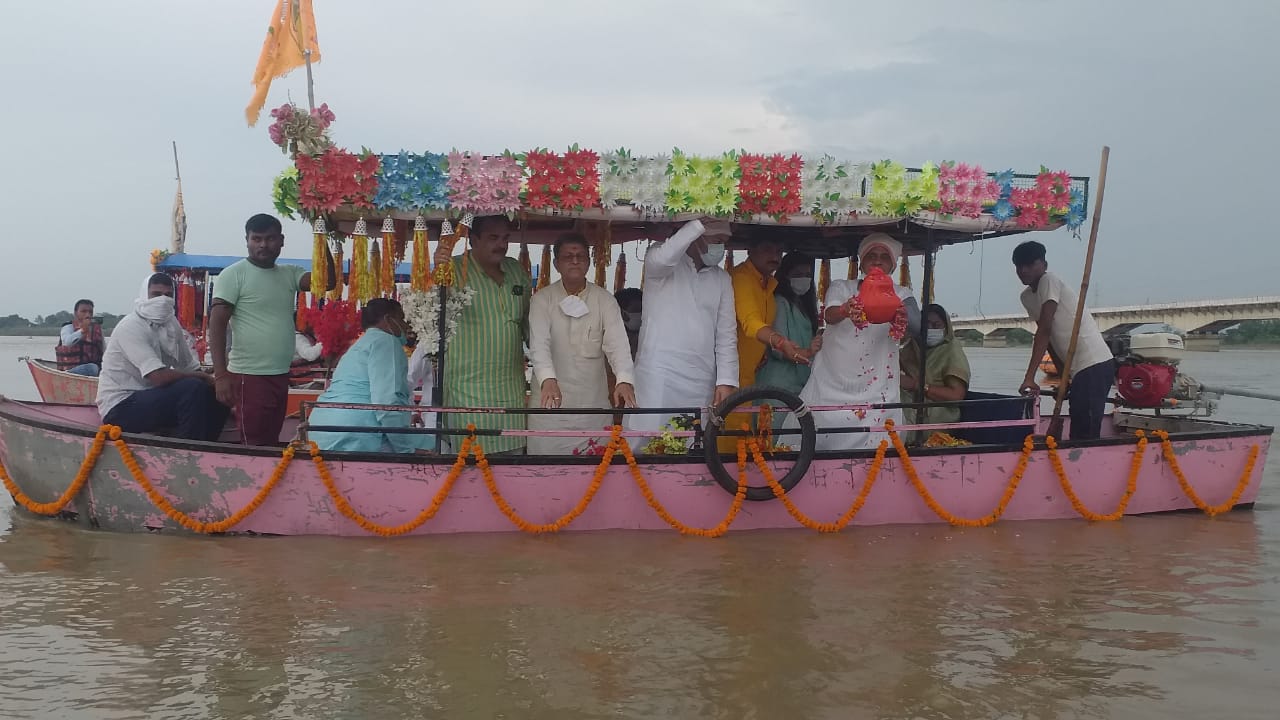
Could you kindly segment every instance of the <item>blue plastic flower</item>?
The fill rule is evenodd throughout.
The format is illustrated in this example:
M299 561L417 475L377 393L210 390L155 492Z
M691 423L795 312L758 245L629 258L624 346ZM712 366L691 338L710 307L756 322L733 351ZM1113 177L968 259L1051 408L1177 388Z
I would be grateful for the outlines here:
M411 154L403 151L397 155L383 155L381 159L378 190L374 198L375 205L381 209L397 209L407 211L444 208L447 201L447 175L445 171L445 156L433 153Z
M1016 210L1012 204L1006 199L1002 197L995 205L992 210L992 214L994 218L1000 221L1006 221L1015 216Z
M1000 199L1008 199L1011 195L1015 172L1012 168L1006 170L994 173L993 177L1000 189Z

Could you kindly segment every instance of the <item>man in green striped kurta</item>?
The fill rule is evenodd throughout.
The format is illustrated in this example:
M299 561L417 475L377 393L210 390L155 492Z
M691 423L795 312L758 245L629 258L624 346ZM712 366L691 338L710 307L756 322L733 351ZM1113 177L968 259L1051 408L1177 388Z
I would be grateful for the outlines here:
M485 217L478 221L471 238L471 250L452 259L455 281L461 286L465 272L466 285L476 292L470 305L462 311L455 335L447 347L443 383L443 405L447 407L526 407L525 357L523 347L527 334L531 279L516 260L507 256L511 226L504 217ZM478 428L526 429L526 416L522 414L442 414L448 428L462 428L472 423ZM479 440L487 453L524 451L524 437L494 437L480 436ZM460 435L445 438L455 450L462 444Z

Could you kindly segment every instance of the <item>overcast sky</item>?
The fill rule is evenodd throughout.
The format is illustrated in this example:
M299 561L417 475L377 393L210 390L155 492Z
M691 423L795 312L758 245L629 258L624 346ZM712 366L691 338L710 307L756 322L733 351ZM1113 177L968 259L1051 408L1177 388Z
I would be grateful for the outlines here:
M315 0L322 61L315 67L316 97L338 115L332 132L339 145L387 152L584 147L710 153L725 150L829 152L851 160L968 161L992 170L1049 167L1095 177L1102 144L1113 148L1094 278L1094 305L1276 294L1279 142L1277 138L1280 2L1160 2L993 0L982 2L711 1L513 1ZM0 314L46 314L89 296L107 313L129 309L153 247L167 247L174 186L170 139L179 142L191 252L240 254L245 217L271 208L270 181L288 162L266 136L267 116L252 130L243 122L252 73L274 3L270 0L192 3L169 0L7 2L0 13L0 126L5 147L0 189L8 250L0 267ZM938 299L960 315L1015 311L1019 287L1008 260L1015 238L947 248L939 254ZM1034 235L1049 245L1051 267L1078 282L1085 242L1060 231ZM298 71L273 85L267 109L290 98L305 105L305 73ZM286 256L308 255L304 226L287 225Z

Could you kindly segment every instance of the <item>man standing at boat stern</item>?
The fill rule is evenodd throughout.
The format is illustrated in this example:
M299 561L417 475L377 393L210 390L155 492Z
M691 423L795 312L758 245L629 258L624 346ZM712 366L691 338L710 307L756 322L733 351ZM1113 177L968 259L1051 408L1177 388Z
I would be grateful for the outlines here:
M1018 278L1026 287L1019 297L1029 316L1037 325L1031 357L1020 391L1025 394L1038 394L1039 388L1034 376L1047 349L1059 366L1069 350L1075 309L1078 304L1078 294L1056 275L1047 271L1046 247L1037 241L1027 241L1014 248L1012 259ZM1070 421L1070 440L1096 439L1100 437L1106 401L1115 377L1115 364L1113 356L1089 311L1084 309L1081 319L1075 353L1070 363L1070 375L1067 396Z
M276 264L284 239L280 220L267 214L256 214L245 225L247 258L231 265L217 277L210 316L210 342L218 401L235 410L242 443L249 445L278 445L287 406L290 367L295 347L294 304L298 291L310 291L310 272L303 267ZM236 340L228 358L226 334L229 325Z

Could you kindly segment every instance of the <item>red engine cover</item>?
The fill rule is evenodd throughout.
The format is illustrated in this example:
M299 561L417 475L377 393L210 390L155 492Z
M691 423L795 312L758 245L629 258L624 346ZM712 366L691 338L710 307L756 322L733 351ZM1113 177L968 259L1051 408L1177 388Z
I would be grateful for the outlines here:
M1137 407L1157 407L1161 405L1164 398L1169 395L1177 372L1175 368L1169 365L1153 363L1122 364L1117 371L1117 388L1121 397L1131 405Z

